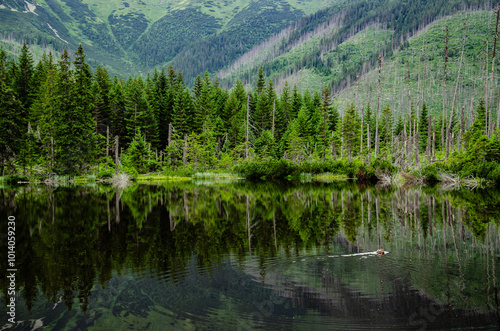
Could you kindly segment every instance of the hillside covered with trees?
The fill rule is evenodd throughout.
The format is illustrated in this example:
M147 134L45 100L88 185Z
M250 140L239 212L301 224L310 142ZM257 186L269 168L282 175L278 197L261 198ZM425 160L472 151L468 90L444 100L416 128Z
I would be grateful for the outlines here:
M7 61L5 51L0 52L0 131L2 174L20 174L42 178L58 175L97 174L108 177L113 171L123 171L133 175L156 171L205 171L211 169L229 169L249 177L297 175L301 172L316 173L322 172L343 173L363 179L373 179L376 172L413 169L429 179L435 179L439 168L466 176L472 175L496 181L500 178L498 128L497 98L489 96L487 85L482 99L474 101L469 122L463 110L446 108L442 119L428 117L425 99L421 106L411 102L404 115L396 119L390 106L379 102L357 107L355 100L345 109L336 109L327 86L320 90L301 93L295 87L285 84L282 93L278 94L271 80L266 80L262 68L252 91L246 91L240 81L230 90L221 88L218 80L207 73L202 77L198 76L192 89L187 89L182 73L172 66L143 77L131 76L127 79L111 78L103 66L92 71L86 62L83 47L79 48L72 61L65 51L58 60L48 53L35 65L28 47L24 46L21 56L16 61Z

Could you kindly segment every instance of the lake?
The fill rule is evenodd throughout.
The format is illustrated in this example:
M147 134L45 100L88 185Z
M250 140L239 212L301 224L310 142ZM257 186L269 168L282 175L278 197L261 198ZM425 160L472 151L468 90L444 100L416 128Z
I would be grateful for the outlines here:
M9 215L16 218L16 329L27 330L46 328L56 330L247 330L392 329L396 330L455 329L473 328L494 330L500 328L500 303L498 286L500 263L500 191L496 188L470 190L439 187L376 187L347 182L316 182L254 183L246 181L197 180L193 181L135 183L125 187L98 184L2 187L0 199L2 270L7 270L7 222ZM7 290L9 282L6 271L0 278L2 287L0 329L7 326ZM381 246L387 252L383 255L374 254Z

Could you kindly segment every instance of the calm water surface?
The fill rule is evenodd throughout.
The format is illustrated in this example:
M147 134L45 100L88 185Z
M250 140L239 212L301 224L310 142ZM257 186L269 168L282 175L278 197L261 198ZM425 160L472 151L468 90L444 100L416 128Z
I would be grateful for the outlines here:
M500 329L499 277L500 261L500 193L497 189L467 190L445 190L441 188L383 188L344 183L293 183L281 184L238 182L200 182L135 184L126 187L100 186L30 186L0 189L1 270L7 270L7 216L16 216L17 287L16 330L34 330L44 328L59 330L248 330L391 329L398 330L475 328L493 330ZM8 284L5 271L0 275L1 287L0 330L7 327L6 298ZM382 246L388 253L381 257L373 253Z

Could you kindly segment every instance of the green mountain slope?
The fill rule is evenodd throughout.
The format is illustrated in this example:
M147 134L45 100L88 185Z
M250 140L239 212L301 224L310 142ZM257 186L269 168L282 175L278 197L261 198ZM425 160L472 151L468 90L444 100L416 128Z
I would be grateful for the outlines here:
M450 112L455 96L455 117L464 108L465 117L471 121L471 107L473 102L485 97L485 83L491 73L491 57L494 35L495 13L491 11L470 11L446 17L432 24L410 39L390 56L385 57L382 64L380 102L381 108L388 104L397 118L408 113L411 103L418 112L425 100L428 111L437 118L441 117L443 106L444 57L446 26L449 30L448 56L444 106L446 114ZM336 98L339 110L346 109L347 105L354 102L359 108L369 103L376 108L378 89L378 68L373 68L357 82L353 82L339 93ZM465 44L459 83L457 82L464 32L465 34ZM488 72L486 72L486 41L489 37L489 51ZM499 73L497 64L495 77L496 81ZM499 91L493 91L495 99ZM495 103L493 109L498 108Z
M126 76L151 70L155 67L172 63L183 72L188 85L199 74L205 71L215 72L232 61L255 45L265 40L305 15L310 14L330 3L326 0L284 1L265 0L261 1L240 0L234 1L197 1L191 0L177 1L135 0L124 1L70 0L41 0L37 2L16 0L0 0L0 34L2 42L12 55L16 55L17 46L24 41L43 49L49 47L58 51L68 47L73 52L81 42L92 65L104 64L112 73Z
M325 84L336 94L355 83L357 77L362 77L377 67L379 54L382 53L385 62L396 57L400 49L408 47L408 40L415 40L417 34L448 15L453 15L464 11L472 13L480 9L488 9L489 18L492 14L491 8L485 1L434 1L431 5L425 1L390 1L386 0L366 1L350 1L347 7L333 6L323 9L313 15L300 19L294 28L285 30L277 36L257 46L217 73L222 79L223 85L232 86L237 79L241 79L245 84L252 84L256 80L259 67L262 66L267 78L271 78L279 89L285 81L302 89L318 90ZM495 23L482 17L469 21L469 28L474 37L469 40L467 57L480 48L478 42L485 42L487 33L483 30L489 25L493 27ZM433 60L444 59L435 52L444 52L444 33L424 43L434 50ZM463 29L463 22L455 17L443 24L453 25L457 31ZM461 35L452 35L449 40L455 45L450 56L455 58L457 54L456 43L462 39ZM400 59L401 65L395 65L399 72L407 71L403 65L407 59ZM487 34L492 42L494 32ZM434 71L436 64L427 70ZM390 81L393 77L388 77L387 85ZM409 56L403 52L400 56Z

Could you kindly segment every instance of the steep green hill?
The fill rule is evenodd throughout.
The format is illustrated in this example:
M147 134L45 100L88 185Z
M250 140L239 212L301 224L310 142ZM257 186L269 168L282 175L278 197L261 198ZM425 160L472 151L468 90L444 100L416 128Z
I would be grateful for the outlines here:
M14 0L0 0L0 40L11 55L16 55L23 40L40 49L50 48L59 52L66 48L73 52L81 42L88 56L89 63L95 67L103 63L112 73L125 76L149 71L156 67L172 63L178 69L182 70L188 84L199 74L205 71L215 72L232 61L255 45L262 42L292 23L328 4L326 0L314 1L310 0L296 1L269 0L259 1L241 0L233 1L195 0L175 1L135 0L124 1L70 0L41 0L37 2Z
M410 101L417 110L421 109L424 99L430 113L439 118L443 110L443 90L445 35L447 25L449 30L449 37L445 100L445 110L447 114L451 109L456 90L455 116L464 108L465 117L471 120L471 107L473 102L485 97L485 83L491 73L491 57L494 35L495 13L491 11L475 11L456 14L442 19L432 24L410 39L391 55L384 58L381 73L381 89L380 100L381 108L388 104L393 111L396 119L400 116L407 113L410 108ZM340 92L336 97L339 110L345 109L347 105L353 102L360 107L370 103L372 108L376 107L378 88L378 69L374 68L357 82L352 82L350 86ZM465 40L463 61L458 87L457 82L464 32ZM488 72L486 72L486 42L489 38L489 51ZM498 81L499 66L496 65L495 81ZM496 98L498 92L495 88L492 95ZM495 103L493 109L498 108Z
M395 80L395 71L399 76L407 74L408 61L410 64L411 78L417 73L412 71L414 59L418 47L428 49L429 60L427 70L435 75L443 73L439 60L444 61L444 25L448 24L453 31L450 32L450 73L448 80L454 81L453 70L458 70L454 66L458 56L462 38L463 21L460 13L467 12L471 17L468 23L468 29L471 37L467 40L467 51L465 55L469 64L485 58L484 53L477 53L486 48L480 45L489 37L491 45L494 34L494 23L491 19L493 12L489 4L483 1L434 1L431 5L425 1L414 1L410 2L381 0L367 1L351 1L344 9L331 7L325 8L310 16L301 19L294 28L285 30L277 36L257 46L217 73L222 79L223 85L231 86L238 79L251 84L256 80L259 67L262 66L267 77L272 79L279 90L287 80L290 85L296 84L299 90L317 90L326 83L334 95L352 85L358 86L357 77L361 77L360 85L367 89L364 76L377 68L379 54L383 53L383 66L394 68L394 73L383 72L384 84L391 88L399 88L401 79ZM373 101L373 86L362 97ZM474 66L467 73L473 76L479 74L480 67ZM430 33L423 45L419 35ZM386 99L392 98L386 92ZM490 30L486 31L489 24Z

